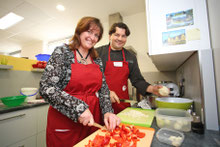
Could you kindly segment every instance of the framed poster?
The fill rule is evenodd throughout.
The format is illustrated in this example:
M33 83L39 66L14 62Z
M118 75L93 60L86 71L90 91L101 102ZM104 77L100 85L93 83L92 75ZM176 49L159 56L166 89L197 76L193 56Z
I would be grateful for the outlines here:
M173 53L186 51L190 51L204 49L210 49L210 42L208 22L206 6L206 0L146 0L146 4L147 26L148 32L149 54L154 55L168 53Z

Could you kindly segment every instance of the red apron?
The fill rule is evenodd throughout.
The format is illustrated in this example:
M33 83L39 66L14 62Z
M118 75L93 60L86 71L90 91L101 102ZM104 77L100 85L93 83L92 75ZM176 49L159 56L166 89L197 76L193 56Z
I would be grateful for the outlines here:
M128 81L129 71L128 62L126 62L124 53L124 49L122 49L123 59L123 61L111 61L110 54L111 48L109 45L108 60L106 63L106 66L104 74L105 74L107 84L108 84L110 90L115 92L120 99L129 99L128 88ZM119 102L121 103L119 105L116 101L116 103L112 103L112 106L114 110L115 115L124 109L130 106L130 103Z
M101 88L102 82L102 74L98 65L93 62L93 64L84 65L77 62L76 56L75 57L75 64L72 64L71 67L72 72L71 74L71 78L69 82L65 88L64 91L77 98L82 100L89 105L89 109L94 117L94 121L101 124L101 113L100 109L99 100L96 95L96 92ZM50 106L48 111L47 132L47 147L71 147L83 139L97 130L97 128L93 127L84 126L80 123L76 123ZM76 55L76 51L75 54Z

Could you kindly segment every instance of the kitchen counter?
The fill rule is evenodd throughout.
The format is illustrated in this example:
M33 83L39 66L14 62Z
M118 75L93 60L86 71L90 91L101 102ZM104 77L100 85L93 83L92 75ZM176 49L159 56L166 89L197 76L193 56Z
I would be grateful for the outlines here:
M48 107L49 107L48 103L40 101L35 102L31 101L33 102L24 103L20 106L14 107L8 107L1 103L0 104L0 132L4 132L0 134L0 139L1 147L11 146L18 147L23 147L25 146L30 147L34 146L35 147L42 147L46 146L46 133L47 117Z
M220 132L216 131L205 130L205 133L203 134L199 134L191 132L183 132L185 137L185 138L181 146L182 147L198 147L202 146L207 147L220 147ZM15 111L37 107L44 105L48 105L47 101L43 103L30 104L26 103L25 103L20 106L14 107L7 107L0 103L0 114L2 114ZM171 146L164 143L162 143L156 138L156 134L159 129L156 124L156 118L154 118L153 122L151 127L155 129L155 133L152 142L151 147L171 147Z
M191 131L192 132L183 132L185 137L185 138L181 146L182 147L216 147L220 147L220 132L217 131L205 130L204 134L198 134ZM155 129L155 133L154 137L152 141L151 147L170 147L170 145L161 142L156 138L156 134L159 129L156 124L156 119L155 117L151 127Z
M216 131L206 130L205 129L204 134L198 134L191 131L189 132L183 132L183 133L185 137L183 142L181 146L182 147L216 147L220 147L220 131ZM155 133L152 142L151 147L170 147L172 146L161 142L156 138L156 134L157 132L160 128L157 126L156 121L156 117L154 117L151 128L153 128L155 129ZM137 109L137 105L135 104L131 106Z
M2 114L15 111L26 109L32 108L44 105L48 105L48 103L46 102L42 102L40 103L23 103L22 105L14 107L8 107L6 106L2 103L0 103L0 114Z

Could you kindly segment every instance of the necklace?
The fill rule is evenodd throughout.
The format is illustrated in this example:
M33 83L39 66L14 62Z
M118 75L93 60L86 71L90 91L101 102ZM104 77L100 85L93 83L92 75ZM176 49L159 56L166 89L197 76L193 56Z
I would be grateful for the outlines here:
M78 49L77 50L77 51L81 58L80 63L85 64L87 65L87 61L86 60L88 57L90 53L90 49L86 57L84 59L83 57L81 53L80 53Z

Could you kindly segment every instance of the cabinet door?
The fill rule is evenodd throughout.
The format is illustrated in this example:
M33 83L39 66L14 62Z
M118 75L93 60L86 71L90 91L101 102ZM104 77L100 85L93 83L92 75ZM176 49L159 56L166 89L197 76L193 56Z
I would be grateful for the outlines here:
M37 112L37 132L45 131L46 129L47 120L47 116L49 105L45 105L45 106L38 107Z
M0 115L0 143L2 147L7 146L13 144L31 136L33 136L37 134L37 122L36 109L32 108L34 109L30 109L13 112L7 113ZM36 141L35 144L36 146Z
M47 105L39 107L39 109L37 111L38 120L37 118L38 125L36 126L38 126L37 129L38 129L37 133L38 131L37 138L37 147L46 147L46 130L47 120L47 116L49 105Z
M37 147L46 147L46 131L43 131L39 133L37 135Z
M36 147L36 136L31 136L33 137L30 137L26 139L15 144L8 146L11 147Z

